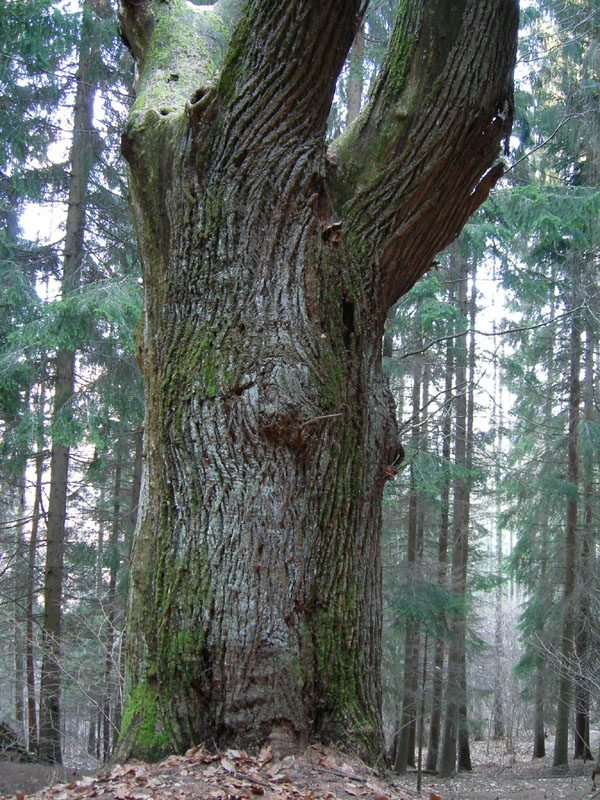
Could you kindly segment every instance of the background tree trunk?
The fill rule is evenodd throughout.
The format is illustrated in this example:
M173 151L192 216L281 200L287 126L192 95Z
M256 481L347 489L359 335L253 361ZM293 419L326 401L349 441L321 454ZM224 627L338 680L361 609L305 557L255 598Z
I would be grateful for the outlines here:
M105 646L106 650L105 660L102 737L102 761L107 764L111 754L111 735L114 728L113 715L115 698L114 685L114 659L117 573L120 565L119 544L119 535L121 526L120 511L120 504L122 468L122 458L121 443L118 441L115 456L115 469L111 534L109 548L109 584L106 609L106 626L107 630Z
M75 351L64 349L56 353L54 387L54 423L56 427L51 451L50 472L50 493L48 510L46 560L44 590L43 651L40 690L39 754L41 759L50 763L61 763L60 685L61 613L69 451L64 430L74 386ZM95 5L94 0L85 0L84 8L75 103L71 164L61 289L64 297L77 290L81 279L87 184L93 161L93 105L97 75L94 75L95 46L92 16Z
M452 556L450 580L450 588L461 608L455 612L450 624L451 638L448 650L448 659L446 693L446 707L442 747L438 772L441 777L447 777L454 773L457 765L457 752L459 737L460 713L463 694L463 656L465 648L465 614L466 568L468 541L468 490L466 472L467 460L467 332L457 335L455 372L457 389L456 401L454 458L456 470L453 492ZM454 253L459 264L457 306L465 320L467 316L467 297L468 265L463 255Z
M571 487L567 500L565 532L565 555L563 601L563 617L560 656L559 683L557 703L554 756L553 766L563 766L568 764L568 736L572 702L574 610L573 606L576 575L576 554L579 474L578 435L581 390L580 379L581 357L581 321L577 312L573 312L571 325L568 430L568 470L567 479ZM573 298L579 298L579 293L575 290ZM576 275L574 278L575 284L581 277Z
M411 730L416 719L417 699L418 668L419 664L418 627L416 620L410 618L406 620L405 634L403 691L401 722L395 759L395 771L399 774L405 774L407 765L414 766L414 745L411 753ZM411 483L409 495L408 528L406 564L408 582L416 580L416 573L418 542L419 495L415 471L415 462L414 457L410 469L410 479ZM413 420L411 450L416 455L419 450L421 427L421 392L423 373L423 366L421 358L415 358L413 362L412 389L412 416Z
M444 589L447 584L447 571L450 510L450 481L449 468L451 453L452 419L454 372L454 344L450 338L446 345L444 403L444 415L442 429L442 461L446 470L441 491L440 528L438 542L438 584ZM435 771L437 768L442 716L445 640L443 636L436 638L431 697L431 714L426 765L426 771ZM454 298L454 283L449 275L448 292L448 302L452 302Z
M500 497L503 430L502 388L499 379L498 358L494 357L494 404L492 428L495 435L495 469L494 480L496 488L494 510L495 553L496 569L499 579L503 566L503 530L501 522L501 501ZM504 739L505 729L503 692L504 684L503 680L504 662L503 625L503 587L499 581L495 591L494 622L494 655L495 663L493 704L492 708L493 722L493 737L496 741ZM494 321L494 341L495 355L497 352L496 325Z
M37 753L39 744L38 737L37 704L35 681L34 636L34 610L35 596L37 589L37 562L39 538L39 522L44 513L42 501L44 462L44 453L45 445L43 427L43 417L45 402L45 387L43 383L39 389L39 396L37 402L37 408L32 409L36 415L35 484L28 552L26 592L26 669L28 724L28 732L27 736L28 748L31 752Z
M364 70L363 59L364 61L364 54L365 36L364 25L361 24L358 28L352 46L350 54L350 59L348 87L347 91L348 95L346 125L350 125L359 115L361 108L362 96L364 80L363 76Z
M574 685L575 722L574 741L574 759L591 760L589 707L590 693L589 681L587 675L589 669L590 633L594 626L589 593L592 585L594 565L593 532L593 476L594 450L587 441L581 448L581 465L583 489L582 494L582 508L583 524L578 537L580 541L579 548L577 578L577 600L575 614L574 650L576 670ZM593 426L594 408L594 355L597 339L593 324L586 324L585 329L583 400L583 416L586 426ZM590 287L586 274L586 301L590 296Z
M18 518L15 528L15 557L13 598L14 610L13 616L14 632L13 642L14 654L14 684L15 718L18 724L19 737L25 737L25 691L26 683L25 676L26 624L24 610L25 610L27 565L25 539L26 501L26 462L24 458L19 472L16 490L17 498L17 512ZM29 407L29 398L26 403Z
M469 557L469 537L471 502L471 489L473 470L474 442L474 395L476 350L475 345L475 338L477 303L477 263L474 257L471 266L471 291L467 308L470 332L469 336L467 390L466 445L465 459L466 463L465 506L465 534L463 548L463 570L464 612L466 617L466 595ZM470 738L468 710L467 662L466 639L461 656L461 700L459 708L459 729L458 770L472 771L470 748Z

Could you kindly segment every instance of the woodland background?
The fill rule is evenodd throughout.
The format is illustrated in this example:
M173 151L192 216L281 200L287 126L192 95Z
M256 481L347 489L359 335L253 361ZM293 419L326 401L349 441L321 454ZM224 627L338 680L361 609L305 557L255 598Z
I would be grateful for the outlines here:
M451 248L390 314L383 346L385 365L396 401L407 459L387 485L384 514L384 715L391 756L400 773L424 751L423 766L435 770L448 703L460 702L459 765L468 769L470 740L502 740L509 753L518 739L530 738L532 755L543 756L547 737L554 739L554 762L598 756L600 718L599 407L600 5L596 0L536 0L522 4L521 39L516 77L516 117L505 177ZM7 0L0 8L0 545L0 718L18 734L22 747L34 752L60 685L62 757L71 764L98 764L109 759L122 717L123 634L129 562L141 477L143 398L135 359L134 328L142 306L139 267L127 202L125 166L119 152L120 134L132 95L133 67L108 0ZM373 0L339 80L330 120L332 139L344 130L367 100L396 11L396 0ZM66 534L55 524L61 496L66 500ZM460 695L445 691L450 678L460 683ZM468 499L468 519L453 513Z

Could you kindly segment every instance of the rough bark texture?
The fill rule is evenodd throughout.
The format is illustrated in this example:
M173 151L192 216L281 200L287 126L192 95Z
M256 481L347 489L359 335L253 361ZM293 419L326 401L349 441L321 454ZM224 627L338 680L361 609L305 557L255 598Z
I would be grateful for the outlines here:
M374 759L382 750L380 707L380 504L386 472L399 447L393 405L381 368L381 339L387 309L430 265L435 253L455 236L502 171L495 165L501 141L511 129L511 78L518 13L516 1L402 2L382 74L370 105L326 157L325 126L335 83L364 11L360 0L249 0L240 11L234 1L195 11L181 0L121 0L121 26L139 65L138 96L123 136L123 150L131 169L131 200L143 263L145 298L138 350L146 388L145 471L133 561L128 653L128 692L119 755L155 756L199 741L257 743L267 737L283 747L316 735L346 740Z

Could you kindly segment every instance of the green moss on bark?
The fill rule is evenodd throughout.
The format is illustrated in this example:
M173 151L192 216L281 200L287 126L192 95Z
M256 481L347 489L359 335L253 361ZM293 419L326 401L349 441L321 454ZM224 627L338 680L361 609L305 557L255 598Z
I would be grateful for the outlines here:
M137 757L150 761L157 761L169 753L171 749L169 737L162 728L160 717L157 692L148 683L144 682L137 685L130 694L124 713L119 748L127 755L133 751Z
M225 50L228 34L227 27L221 18L211 11L202 9L197 11L190 9L183 0L174 0L165 5L154 25L142 62L138 64L140 76L137 88L137 98L133 108L134 113L152 108L164 114L183 110L185 103L198 89L207 87L215 79Z

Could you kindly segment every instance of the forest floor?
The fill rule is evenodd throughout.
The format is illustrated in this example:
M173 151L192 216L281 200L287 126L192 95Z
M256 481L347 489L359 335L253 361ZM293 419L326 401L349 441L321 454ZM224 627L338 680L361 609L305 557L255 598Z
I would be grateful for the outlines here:
M592 781L593 764L573 763L565 775L556 775L551 766L551 757L532 763L526 744L515 747L515 754L507 754L505 745L472 743L473 771L445 780L429 775L422 775L421 795L417 793L417 772L401 776L377 773L364 765L360 760L333 748L309 747L304 754L276 760L268 748L264 748L258 757L252 758L242 751L230 750L216 756L199 747L191 749L185 756L172 756L158 764L150 765L139 762L117 765L93 775L82 777L71 770L5 761L0 763L0 797L21 800L26 796L40 800L89 800L96 797L105 800L257 800L261 795L267 800L417 800L421 797L430 800L600 800L600 791Z

